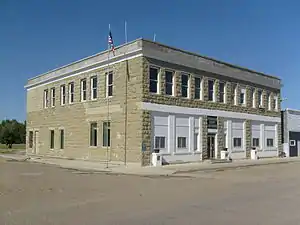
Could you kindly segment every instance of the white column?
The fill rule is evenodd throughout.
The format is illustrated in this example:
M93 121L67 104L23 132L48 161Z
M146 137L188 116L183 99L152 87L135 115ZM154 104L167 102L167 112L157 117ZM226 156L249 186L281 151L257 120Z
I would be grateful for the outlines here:
M229 118L227 121L227 136L228 148L228 152L230 152L231 154L232 150L232 122Z
M175 141L176 133L175 135L176 130L175 117L175 115L169 115L168 120L168 153L174 154L175 150Z
M264 150L265 148L265 131L264 124L261 124L260 127L260 146L261 150Z
M194 130L195 132L194 125L194 117L189 117L189 152L194 152Z
M275 141L274 145L277 149L278 151L278 126L279 128L278 124L275 124L275 140L273 141Z

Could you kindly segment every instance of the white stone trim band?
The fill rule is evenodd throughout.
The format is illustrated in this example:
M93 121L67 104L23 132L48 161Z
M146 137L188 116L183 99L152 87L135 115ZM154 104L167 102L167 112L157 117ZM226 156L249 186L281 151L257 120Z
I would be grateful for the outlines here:
M150 103L146 102L141 102L141 107L144 111L145 110L170 113L178 114L197 115L203 115L216 116L228 118L246 119L259 121L270 122L280 123L281 121L280 117L274 117L264 116L252 114L242 113L227 111L215 110L200 108L194 108L175 106L166 105Z

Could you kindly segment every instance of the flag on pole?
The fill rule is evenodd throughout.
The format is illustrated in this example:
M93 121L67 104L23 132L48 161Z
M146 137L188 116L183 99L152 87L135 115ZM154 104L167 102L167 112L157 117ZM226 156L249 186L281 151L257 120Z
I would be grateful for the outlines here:
M109 30L108 41L108 45L109 43L110 50L114 51L113 52L113 54L115 49L112 36L111 30Z

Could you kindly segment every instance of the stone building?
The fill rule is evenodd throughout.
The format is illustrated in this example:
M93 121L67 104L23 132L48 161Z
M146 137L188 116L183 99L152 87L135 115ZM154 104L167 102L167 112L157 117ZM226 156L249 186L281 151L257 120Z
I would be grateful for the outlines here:
M149 165L151 152L159 148L165 162L194 161L220 158L220 151L226 148L233 159L249 158L251 147L257 147L260 157L276 157L282 149L281 136L280 95L281 79L274 77L154 42L143 39L139 39L116 48L114 55L106 51L48 72L29 80L26 86L27 92L27 154L96 160L102 160L140 162L144 165Z

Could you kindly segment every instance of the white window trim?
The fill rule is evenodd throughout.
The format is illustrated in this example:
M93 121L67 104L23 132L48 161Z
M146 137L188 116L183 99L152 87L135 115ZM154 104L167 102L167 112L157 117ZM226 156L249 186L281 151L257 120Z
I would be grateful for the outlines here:
M258 103L259 107L259 108L263 108L264 107L263 104L263 91L261 90L259 90L258 93L259 105ZM261 93L261 96L259 96L259 93Z
M75 86L74 82L70 82L68 86L68 100L69 104L73 104L74 102L74 93L75 95L74 90ZM72 97L71 87L73 84L73 102L71 102L71 95Z
M203 100L203 77L196 77L195 75L194 79L197 79L195 78L200 79L200 88L199 86L200 90L199 95L199 99L195 99L198 100ZM195 87L195 92L196 90L196 85Z
M268 110L271 111L272 109L272 100L271 95L272 94L268 93L268 99L267 97L268 101Z
M65 85L61 85L60 88L60 102L61 106L65 105L66 103L66 86ZM64 94L63 91L63 87L64 89ZM63 100L64 98L64 102Z
M52 108L55 107L55 103L56 97L55 88L51 88L50 91L50 96L51 100L50 103Z
M97 96L96 98L93 93L94 87L93 88L94 82L95 77L98 83L98 77L96 76L92 76L90 79L90 85L91 83L90 88L90 99L92 100L96 100L98 96L98 93L96 94ZM98 84L96 84L96 89L95 87L97 93L98 91Z
M238 85L235 85L234 94L234 105L238 105Z
M113 87L111 88L114 89L114 81L113 83L114 79L114 75L113 71L108 71L110 72L106 73L106 98L110 98L113 97L113 90L112 90L112 95L111 96L107 95L109 94L109 86L111 86ZM112 84L110 85L109 84L108 81L109 83L109 74L112 73Z
M256 108L256 90L254 89L252 89L253 93L252 91L252 108Z
M219 84L219 93L221 93L220 88L220 83L223 83L224 84L223 97L224 101L222 102L218 101L221 103L226 104L227 102L226 97L227 99L226 90L226 82L222 81L220 81Z
M160 89L161 69L160 67L154 65L150 65L149 68L149 93L152 94L160 94L161 89L160 91ZM157 92L150 92L150 82L151 84L150 80L151 82L150 75L150 70L151 68L156 69L157 69L157 84L156 82L157 88Z
M208 79L207 83L208 87L208 101L211 102L216 102L216 88L215 87L216 83L214 79ZM213 99L211 100L209 100L209 92L210 94L209 85L209 81L213 81Z
M50 90L46 89L44 91L44 99L43 97L44 104L44 108L48 108L49 107L48 103L49 105L49 99L48 101L49 97L49 91Z
M186 99L190 98L191 94L190 96L190 85L191 79L190 78L190 74L183 72L180 74L181 78L183 77L181 76L187 76L188 77L187 88L187 97L182 96L182 92L181 95L183 98L188 98ZM182 79L181 80L181 90L183 85L182 83Z
M80 98L81 102L83 102L87 101L87 79L85 78L81 80L80 83ZM83 92L84 94L83 83L85 80L86 88L85 90L86 94L86 98L84 101L83 97L83 95L84 97Z
M247 97L246 88L245 87L241 87L240 89L240 93L243 93L244 95L244 100L242 104L241 105L245 107L246 107L247 103Z
M166 72L171 72L172 74L172 93L171 95L166 93L166 91L165 89L165 94L168 96L175 96L175 84L174 86L175 80L175 72L171 70L167 69L165 71L165 86L167 85L166 76ZM164 88L166 89L166 87Z
M279 109L278 105L279 107L278 102L278 95L274 95L273 97L275 101L274 110L275 111L277 112Z

